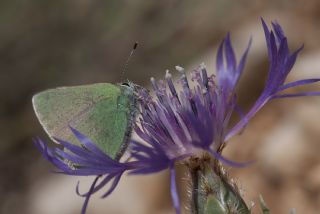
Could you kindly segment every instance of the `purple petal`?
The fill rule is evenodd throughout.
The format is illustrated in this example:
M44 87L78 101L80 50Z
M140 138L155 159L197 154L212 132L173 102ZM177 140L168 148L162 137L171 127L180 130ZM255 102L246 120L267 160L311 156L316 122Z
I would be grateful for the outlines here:
M65 163L57 157L55 157L52 151L48 148L46 144L41 141L42 140L38 138L36 139L35 139L34 143L45 159L50 162L54 165L61 170L63 171L61 172L66 172L70 171L70 167Z
M281 41L278 53L278 63L280 63L285 59L286 59L289 54L289 49L287 41L286 37L285 39L284 37Z
M232 47L230 36L230 33L228 33L226 38L225 41L225 53L227 61L227 69L231 71L235 71L236 67L236 59L234 51Z
M91 195L93 188L94 190L94 187L98 180L100 176L97 176L93 182L91 186L89 191L88 192L87 197L86 195L85 201L82 208L81 214L85 214L86 212L86 211L88 204L90 198L92 194Z
M101 198L105 198L107 197L114 191L120 180L122 175L122 173L120 174L114 178L114 180L112 184L111 185L111 186L108 191L104 194L103 195Z
M320 92L305 92L303 93L298 93L284 94L276 95L272 97L273 99L284 98L292 98L306 96L320 96Z
M241 119L244 119L245 115L242 108L238 105L236 104L234 107L235 112L239 115Z
M216 59L216 69L218 73L224 69L223 57L223 53L224 41L222 41L218 49Z
M297 57L299 53L303 50L304 46L303 44L299 49L294 52L289 58L286 64L286 70L288 71L287 73L291 70L295 63Z
M179 199L177 187L176 182L176 176L174 167L174 163L172 163L170 167L170 190L173 203L174 207L176 211L176 214L180 214L181 212Z
M94 159L98 159L102 161L113 163L117 163L118 162L114 160L106 154L100 155L91 152L81 147L70 143L57 138L54 138L57 142L70 151L75 154L81 157L91 158Z
M271 68L275 66L276 61L278 53L277 54L277 49L276 40L274 35L272 31L270 34L270 47L268 47L270 50L271 56L269 58L272 64L271 63Z
M164 170L168 168L168 164L154 163L150 163L150 166L147 166L139 169L139 168L129 172L130 175L136 175L140 174L141 175L145 175L155 173L157 173Z
M118 175L119 175L119 173L114 173L115 174L110 174L108 175L104 178L103 179L99 184L97 184L91 192L91 194L93 194L100 190L102 188L106 185L114 178ZM89 192L88 192L81 194L79 190L79 182L78 182L76 187L76 191L77 195L82 196L80 197L84 197L88 196ZM121 174L123 173L120 173L120 175Z
M237 69L238 76L235 85L238 82L239 78L240 77L245 65L247 56L251 46L252 42L252 38L250 38L249 42L246 49L241 58Z
M81 147L70 143L66 141L53 137L55 141L56 141L60 144L66 149L75 154L79 156L84 157L85 157L89 156L93 158L96 156L93 154L88 152L88 151Z
M76 176L95 176L107 173L113 173L108 171L106 173L106 170L101 170L85 169L77 169L75 170L69 170L62 173L64 174Z
M110 174L108 175L97 185L96 186L92 192L92 194L97 192L98 191L110 182L117 174L115 172L114 174Z
M178 95L176 91L175 87L172 81L172 76L169 71L169 70L166 71L166 75L165 77L170 90L172 95L173 96L177 98L177 100L179 100Z
M274 30L279 41L279 44L284 37L285 39L285 36L283 31L280 25L276 22L272 22L272 26Z
M57 154L61 157L66 160L68 160L75 164L80 165L92 165L105 166L105 162L103 162L98 159L90 159L83 157L82 157L65 152L58 148L55 149L56 154Z
M81 133L72 127L71 126L69 127L75 136L79 141L82 144L88 149L93 152L97 155L103 157L104 157L107 155L99 149L91 140Z
M279 87L278 90L278 92L285 90L289 88L299 86L313 83L318 82L320 81L320 79L316 78L314 79L308 79L300 80L288 83Z
M269 59L273 58L272 57L272 55L270 47L271 47L270 40L270 33L268 28L264 20L263 19L262 17L261 20L264 31L266 40L268 52Z
M245 116L234 126L230 129L226 135L224 140L227 141L232 137L241 131L247 124L252 117L272 98L272 96L262 94L255 104Z
M76 187L76 194L81 197L86 197L88 195L89 191L85 193L81 194L83 193L80 193L79 187L80 189L80 181L78 181Z
M238 162L235 162L227 159L222 156L222 155L215 151L210 149L209 152L216 158L220 161L228 165L235 167L242 168L247 166L253 163L254 163L254 161L250 161L242 163Z

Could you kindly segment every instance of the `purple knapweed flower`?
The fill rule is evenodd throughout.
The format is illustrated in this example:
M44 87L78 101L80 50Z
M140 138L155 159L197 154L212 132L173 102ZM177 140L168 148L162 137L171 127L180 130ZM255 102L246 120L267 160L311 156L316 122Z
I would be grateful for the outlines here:
M218 50L217 57L216 76L208 76L206 68L202 65L191 73L191 81L188 80L183 68L176 66L181 75L178 84L182 87L178 91L173 83L171 75L168 70L164 81L155 81L152 77L151 82L156 96L152 96L144 89L138 88L139 108L141 113L138 118L134 130L141 140L130 140L128 151L130 157L122 162L114 160L104 153L92 142L76 130L70 128L81 144L80 147L61 140L56 140L64 149L57 148L49 149L40 139L36 139L36 144L46 159L56 166L64 174L88 176L92 175L97 176L88 192L84 194L80 194L77 187L78 194L86 198L82 211L84 214L91 195L104 187L107 183L112 182L110 187L102 197L108 196L115 188L124 172L131 174L146 174L159 172L166 169L170 169L171 185L171 194L176 213L180 214L180 208L174 167L175 163L192 156L199 156L204 153L208 153L221 162L232 166L241 167L245 166L249 163L238 163L224 158L221 154L226 142L233 136L240 132L248 122L268 101L277 98L320 95L319 91L294 94L283 93L288 88L320 81L320 79L309 79L288 83L284 83L287 76L294 64L301 48L290 54L287 40L279 24L272 23L273 30L270 30L262 19L263 27L265 34L270 64L268 77L263 92L249 111L245 114L239 110L235 89L244 68L247 55L251 44L251 39L238 64L232 47L229 33L222 42ZM234 112L240 115L240 120L231 128L229 121Z

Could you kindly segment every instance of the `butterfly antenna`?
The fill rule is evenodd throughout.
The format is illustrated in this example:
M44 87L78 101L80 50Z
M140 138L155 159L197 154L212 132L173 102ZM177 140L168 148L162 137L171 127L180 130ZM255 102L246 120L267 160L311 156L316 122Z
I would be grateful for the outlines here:
M134 53L138 46L138 42L135 42L133 47L123 67L121 74L121 82L124 82L124 75L127 69L129 62L131 59Z

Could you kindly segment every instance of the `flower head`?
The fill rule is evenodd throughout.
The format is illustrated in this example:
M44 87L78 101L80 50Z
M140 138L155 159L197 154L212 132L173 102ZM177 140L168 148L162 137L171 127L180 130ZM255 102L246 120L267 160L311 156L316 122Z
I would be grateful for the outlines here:
M109 195L116 187L123 173L127 171L131 174L145 174L154 173L170 168L171 180L171 193L176 213L180 213L179 199L176 188L174 166L177 162L192 156L198 156L208 152L213 158L225 164L238 167L244 167L249 163L239 163L224 158L221 153L227 141L242 130L251 118L269 101L276 98L280 98L315 95L320 95L319 91L295 94L282 93L287 89L295 86L318 82L320 79L307 79L285 84L285 79L292 68L302 47L290 54L287 40L279 24L272 23L273 30L270 30L262 19L268 51L269 61L269 73L264 90L253 106L247 113L243 113L239 110L235 88L243 72L251 41L242 55L238 64L231 43L230 34L223 40L218 50L217 57L216 76L208 74L204 64L192 71L189 80L183 68L177 66L176 68L180 74L178 83L179 89L175 87L170 72L166 72L165 81L157 81L151 77L151 82L155 96L151 96L144 88L138 88L140 114L135 125L134 130L140 138L139 140L130 140L128 151L130 155L129 159L122 162L112 159L104 153L92 142L76 130L70 128L81 144L80 147L58 139L56 140L64 149L57 148L49 149L40 139L36 139L36 144L46 159L53 164L65 174L86 176L91 175L97 176L88 192L84 194L80 194L77 186L77 193L86 198L82 212L84 214L90 196L112 181L111 187L102 197ZM233 113L241 114L235 126L230 127L229 121ZM103 179L98 182L99 178Z

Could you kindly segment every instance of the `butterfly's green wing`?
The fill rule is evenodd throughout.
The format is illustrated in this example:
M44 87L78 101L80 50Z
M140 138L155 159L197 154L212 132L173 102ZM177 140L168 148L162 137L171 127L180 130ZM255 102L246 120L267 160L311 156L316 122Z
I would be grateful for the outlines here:
M122 86L106 83L101 83L89 85L57 88L44 91L37 94L33 97L33 106L40 123L51 138L56 137L75 144L80 144L70 130L69 126L73 127L88 137L102 149L108 155L115 159L119 159L125 150L131 130L131 126L134 115L135 107L135 100L134 91L132 87L121 85Z

